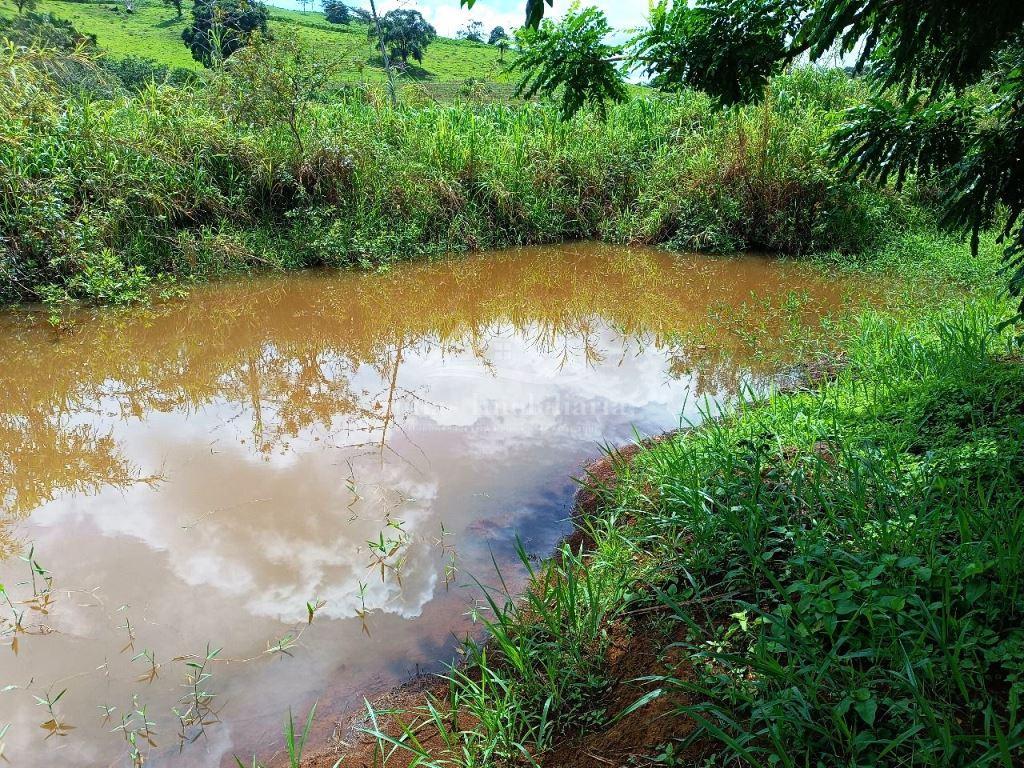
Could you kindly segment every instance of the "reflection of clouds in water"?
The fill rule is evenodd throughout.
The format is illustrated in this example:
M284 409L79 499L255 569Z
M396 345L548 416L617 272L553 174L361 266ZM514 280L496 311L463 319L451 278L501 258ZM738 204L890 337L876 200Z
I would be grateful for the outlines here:
M682 406L688 382L667 379L665 354L602 327L590 341L599 348L619 350L599 363L589 362L581 350L555 361L529 340L529 334L498 334L505 351L491 368L475 352L422 344L406 354L400 373L400 385L423 396L406 403L399 420L403 431L392 438L400 453L381 457L337 450L310 450L318 431L310 426L289 450L266 456L238 439L251 433L253 415L237 402L219 401L186 415L172 411L121 424L117 436L125 452L147 467L165 467L166 483L156 494L147 488L109 489L94 497L75 497L42 507L33 521L54 531L70 521L86 522L107 538L127 537L144 543L150 551L158 552L175 579L194 589L210 590L244 608L246 615L293 621L304 619L305 602L315 598L328 601L319 615L336 619L357 615L360 584L365 584L365 607L409 618L419 615L437 585L439 570L437 552L423 543L437 535L438 521L452 511L434 509L440 484L466 484L460 475L487 461L527 467L532 456L557 455L581 443L627 437L633 425L667 426L663 416ZM390 572L382 582L378 571L367 570L372 558L366 543L383 531L393 539L399 533L385 526L390 512L414 542L404 554L401 586ZM519 519L536 517L533 507L501 508L499 520L477 521L470 534L480 545L513 531ZM381 376L363 369L359 389L372 393ZM347 461L352 461L358 502L346 485ZM488 517L487 504L477 501L478 514Z
M694 392L726 390L749 361L726 337L718 357L665 345L665 333L693 327L711 302L733 303L774 274L762 262L693 268L659 252L579 254L575 246L511 256L396 269L392 276L312 275L206 287L143 322L109 316L84 324L72 345L0 334L0 356L19 379L8 397L15 433L0 442L20 450L12 481L31 516L20 532L33 538L62 589L99 587L100 609L64 596L50 621L61 633L27 642L17 658L0 658L0 678L33 677L48 682L87 671L63 701L81 726L58 762L69 765L109 764L122 745L95 721L95 703L114 703L129 709L139 669L122 648L126 616L138 630L138 648L153 648L162 660L221 644L233 658L258 656L269 642L305 623L307 600L326 600L292 657L218 667L216 688L233 708L198 759L171 757L167 764L207 765L251 742L236 734L269 728L277 737L282 709L321 691L328 680L358 685L339 670L374 678L440 657L454 627L464 627L468 577L493 578L490 553L503 565L514 561L513 542L520 535L531 552L546 553L563 527L574 487L567 477L598 451L597 443L629 441L633 425L648 433L675 426L681 409L695 416ZM398 533L386 526L389 513L411 538L399 582L372 569L367 540ZM166 718L181 691L176 667L169 663L159 681L145 688L144 700ZM34 705L27 695L15 705L17 755L32 758ZM458 553L459 580L450 592L442 587L444 559L435 542L443 522ZM375 636L367 643L354 614L362 581ZM163 475L154 489L135 484L120 459L145 474ZM23 564L3 562L0 581ZM111 677L95 670L110 659Z
M94 497L77 497L43 507L34 516L35 524L59 538L61 527L83 521L109 539L124 537L143 542L150 551L162 553L162 560L181 583L240 601L248 614L291 621L305 618L305 603L315 596L329 601L321 615L339 618L355 615L360 580L366 584L366 606L412 618L430 597L435 579L427 547L413 547L403 569L403 587L390 574L383 584L367 567L371 559L365 543L385 529L385 536L398 534L384 524L389 511L411 538L424 538L437 532L427 529L438 484L392 459L381 466L379 457L366 456L352 460L360 481L361 500L352 505L339 455L323 453L295 457L285 465L248 462L246 450L226 446L219 455L195 454L196 441L187 433L204 432L195 422L216 417L206 409L191 418L183 436L169 425L156 431L153 423L128 425L120 437L127 450L167 458L172 481L155 493L147 489L107 490ZM243 487L251 497L242 500L234 496ZM170 415L157 420L182 423Z
M408 358L402 372L404 382L422 382L428 393L426 399L413 402L409 427L418 431L433 429L482 429L534 435L539 432L577 428L580 418L598 422L621 422L655 409L661 417L667 407L682 408L688 383L673 381L666 375L667 357L664 351L629 340L604 327L598 338L598 348L618 350L600 363L589 363L579 351L564 360L555 360L541 350L523 346L519 355L501 355L507 360L494 362L491 375L483 375L481 363L469 354L450 356L441 364L442 351L434 350Z
M424 345L406 355L400 374L403 387L425 393L403 413L400 457L353 457L359 501L354 504L344 481L347 471L341 452L307 451L313 428L291 450L266 456L235 440L251 431L252 414L232 402L214 402L182 419L180 413L152 414L144 421L122 425L118 437L125 451L147 466L166 466L167 484L156 494L144 488L104 492L93 498L76 497L42 507L33 518L37 524L54 528L71 520L87 521L107 538L130 537L165 555L168 568L185 585L214 591L240 602L249 615L300 621L307 599L327 600L320 615L339 618L356 615L360 583L365 584L366 607L409 617L417 616L432 594L438 573L436 554L424 545L409 547L401 587L391 575L382 582L377 572L366 569L372 559L365 543L379 534L398 536L385 526L385 514L392 511L412 539L436 536L438 514L433 508L440 482L452 480L453 466L434 463L416 450L428 434L447 430L446 445L433 444L426 454L436 458L448 451L475 463L499 460L521 465L526 455L541 455L562 446L626 435L635 423L662 419L684 401L686 384L665 379L666 356L650 346L640 355L640 346L603 327L595 343L602 349L622 349L618 356L593 365L580 352L556 361L528 342L528 334L501 335L504 360L489 370L474 353ZM517 517L536 514L525 507L498 526L511 531ZM373 392L373 378L366 374L363 389ZM520 345L518 355L508 351L509 345Z

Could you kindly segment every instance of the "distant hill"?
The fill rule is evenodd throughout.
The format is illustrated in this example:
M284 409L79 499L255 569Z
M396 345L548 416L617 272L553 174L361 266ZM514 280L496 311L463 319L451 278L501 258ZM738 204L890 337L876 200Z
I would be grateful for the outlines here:
M184 14L180 19L174 9L158 0L135 0L133 13L126 12L123 2L104 1L39 0L36 11L51 12L74 23L81 32L95 34L100 47L113 57L132 55L150 58L170 66L201 70L180 38L190 18L191 3L186 1ZM478 81L477 88L493 96L512 94L511 78L503 74L497 48L481 43L439 37L428 49L422 65L411 65L401 78L406 87L419 86L433 95L445 95L464 89L467 80ZM368 25L355 23L345 26L329 24L320 10L298 11L270 6L270 29L290 27L317 50L337 56L344 62L338 77L345 82L379 82L385 79L380 53L368 36ZM0 15L13 15L16 11L12 0L0 0Z

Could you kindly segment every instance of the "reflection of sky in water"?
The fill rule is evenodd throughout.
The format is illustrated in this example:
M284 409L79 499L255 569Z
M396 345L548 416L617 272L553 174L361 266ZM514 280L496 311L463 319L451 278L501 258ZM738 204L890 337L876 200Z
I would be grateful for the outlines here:
M325 717L357 702L359 694L451 657L456 637L469 631L470 574L491 581L491 554L515 576L513 543L519 535L530 551L545 554L566 530L575 472L604 445L671 428L698 415L698 392L715 395L678 366L679 348L643 332L619 333L623 321L640 328L649 320L572 315L572 322L486 321L471 298L453 299L474 332L402 333L371 322L379 300L362 309L344 304L345 292L378 285L347 277L334 285L301 277L276 294L272 312L255 305L245 333L221 324L230 343L188 339L175 348L175 313L107 337L100 334L27 349L46 370L17 401L44 414L9 420L13 475L42 502L13 531L35 545L39 561L53 572L58 603L48 616L31 615L26 622L53 632L21 636L18 655L0 648L0 685L32 686L0 694L0 723L11 720L8 753L19 765L54 759L67 766L111 764L127 752L97 715L99 705L118 707L114 725L138 695L161 735L152 765L230 765L230 753L275 745L283 712L305 709L319 696ZM173 716L186 669L179 656L203 652L208 644L224 648L212 682L223 722L178 756ZM566 263L625 307L635 305L637 286L598 260ZM68 689L58 709L76 730L43 742L39 727L44 715L31 696ZM541 315L568 300L546 295L554 284L587 296L599 289L574 286L541 253L540 270L555 270L533 312ZM647 256L656 267L641 297L662 289L661 307L672 307L671 264L662 256ZM382 535L399 543L382 578L368 543ZM101 375L90 386L87 373L102 369L104 345L110 345L111 362L131 370L136 380ZM142 649L154 652L161 674L149 684L136 681L146 665L131 658ZM11 586L28 576L25 563L10 557L0 564L0 580ZM302 632L291 656L265 653L269 643ZM456 554L457 578L448 584L441 526ZM752 280L780 282L763 262L751 262ZM477 289L489 299L495 281L484 261ZM76 436L109 434L104 455ZM181 312L218 297L212 289L183 304ZM158 478L149 484L124 482L129 465L138 476ZM306 602L326 601L307 628ZM230 284L214 308L234 306ZM536 267L526 256L501 268ZM366 605L369 638L356 612ZM127 649L126 618L131 622L135 644ZM724 292L743 290L720 279Z
M618 358L589 364L575 350L558 360L516 344L522 337L511 337L489 369L467 354L445 355L433 348L405 353L398 381L417 397L403 399L387 452L337 448L324 438L343 425L305 429L286 450L262 454L237 440L252 433L252 414L237 402L216 402L188 415L174 411L111 424L121 448L147 474L161 475L157 490L143 485L57 500L33 513L33 537L42 552L52 537L57 548L66 528L75 524L105 537L133 539L166 557L166 567L181 586L214 590L224 598L241 601L248 614L288 621L305 617L305 602L314 594L327 601L321 615L334 618L354 617L360 580L367 583L366 606L408 618L418 616L433 593L438 573L427 547L413 546L402 583L367 578L367 541L376 534L388 513L415 539L422 541L438 537L440 521L456 526L470 503L472 515L498 513L501 530L512 530L517 517L530 514L530 507L504 508L507 497L491 502L490 484L477 481L491 469L515 467L518 480L546 465L545 457L601 442L628 439L634 426L656 430L674 425L685 398L687 382L666 379L666 357L650 347L645 353L605 329L597 343L602 349L621 348ZM361 369L352 382L370 385L370 373ZM343 481L351 472L359 500ZM97 411L111 413L114 405L102 402Z

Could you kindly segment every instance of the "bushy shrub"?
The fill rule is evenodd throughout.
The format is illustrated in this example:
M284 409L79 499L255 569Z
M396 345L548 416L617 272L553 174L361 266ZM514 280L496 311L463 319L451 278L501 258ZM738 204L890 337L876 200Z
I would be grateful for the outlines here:
M104 71L117 78L124 88L133 92L140 92L151 84L159 85L163 84L181 87L197 84L199 80L198 75L190 70L179 67L171 67L149 58L130 55L121 58L103 59L101 65Z
M53 49L67 52L71 52L80 47L96 48L96 36L80 33L70 21L59 18L51 12L46 14L31 12L11 17L0 17L0 38L7 38L15 47Z

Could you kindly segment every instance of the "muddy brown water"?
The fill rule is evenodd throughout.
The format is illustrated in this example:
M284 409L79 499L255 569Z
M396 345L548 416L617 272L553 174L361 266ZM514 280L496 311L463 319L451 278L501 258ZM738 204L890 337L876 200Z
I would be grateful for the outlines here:
M607 445L676 427L771 373L761 360L783 341L788 323L813 322L840 302L842 287L794 264L753 257L718 259L578 243L402 266L386 274L316 272L224 282L196 289L185 299L142 309L84 312L58 337L35 312L0 313L0 578L13 605L0 604L0 728L7 724L5 757L14 765L131 766L131 735L150 766L234 765L232 755L271 757L281 746L281 725L289 707L300 717L319 700L318 740L328 739L330 718L415 672L436 669L452 659L460 638L478 631L470 613L478 594L471 577L494 583L492 555L516 589L522 577L513 552L516 536L533 555L546 555L566 531L578 468ZM195 692L188 679L208 649L221 649Z

